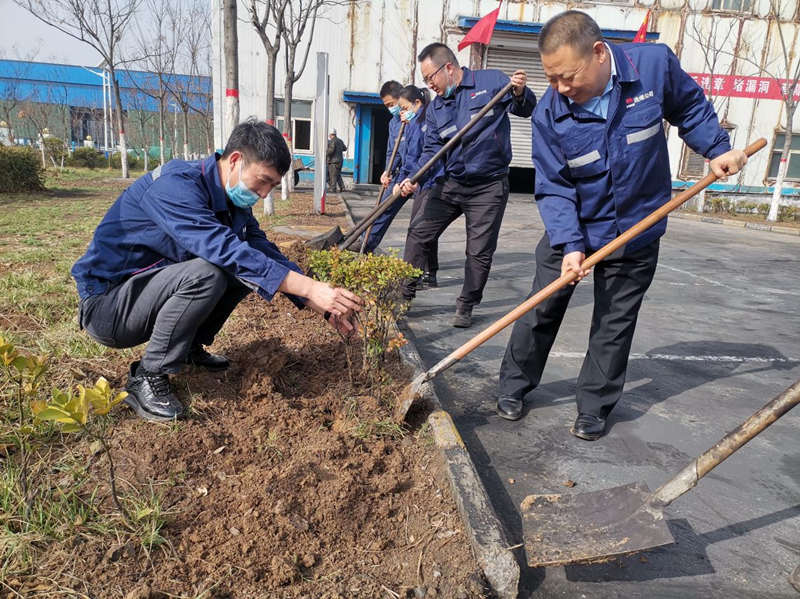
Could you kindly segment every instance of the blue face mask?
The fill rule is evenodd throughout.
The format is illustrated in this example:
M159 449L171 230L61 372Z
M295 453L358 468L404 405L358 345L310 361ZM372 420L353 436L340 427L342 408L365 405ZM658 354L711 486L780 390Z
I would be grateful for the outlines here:
M400 113L401 109L399 105L392 106L394 107L389 108L389 110L393 117L398 115Z
M226 191L233 204L240 208L249 208L256 204L260 197L258 194L247 187L242 180L242 173L243 159L240 163L240 168L239 175L240 181L235 187L231 188L230 183L230 179L226 184Z
M448 85L445 90L443 98L447 99L452 98L456 89L456 85L454 81L453 83L448 84Z
M407 122L412 122L415 118L417 114L413 109L409 109L405 111L405 117Z

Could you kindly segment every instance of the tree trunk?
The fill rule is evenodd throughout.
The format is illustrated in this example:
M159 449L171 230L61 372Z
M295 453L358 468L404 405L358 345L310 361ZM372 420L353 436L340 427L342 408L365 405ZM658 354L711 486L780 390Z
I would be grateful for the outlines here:
M112 81L113 90L117 108L116 112L119 135L119 140L121 156L122 176L123 180L129 178L127 147L126 135L124 121L124 116L119 86L113 65L109 65L109 70Z
M705 200L706 189L705 188L698 194L696 204L697 212L701 214L704 212ZM703 178L707 175L710 169L710 162L707 158L705 161L704 159L703 174Z
M237 0L224 0L224 47L226 74L226 115L227 137L231 134L233 130L239 123L239 79L238 54L237 7Z
M183 113L183 131L184 141L183 146L184 156L184 160L189 160L189 136L188 113L188 108L187 106Z
M296 53L296 47L287 44L286 50L287 54L287 64L289 67L286 74L284 96L284 136L287 140L290 150L291 161L289 169L284 178L282 196L283 200L288 200L288 194L294 191L294 182L293 153L292 154L293 142L292 111L293 91L293 87L295 80L294 65Z
M777 221L780 207L783 184L787 170L792 138L792 132L791 128L792 118L787 114L787 120L789 124L785 133L785 142L782 150L777 177L775 182L774 189L769 211L766 220L772 222Z
M266 111L266 122L275 126L276 120L275 80L277 57L278 59L278 50L272 52L268 51L267 66L267 88Z
M272 216L275 212L274 205L274 200L273 191L270 191L268 195L264 200L264 214Z

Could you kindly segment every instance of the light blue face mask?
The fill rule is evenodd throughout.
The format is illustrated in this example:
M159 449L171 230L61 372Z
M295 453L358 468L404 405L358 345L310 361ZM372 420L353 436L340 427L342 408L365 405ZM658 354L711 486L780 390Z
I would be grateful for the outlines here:
M394 107L389 108L389 110L393 117L398 115L400 113L401 109L399 105L392 106Z
M413 107L408 109L404 112L405 116L407 122L412 122L416 117L418 113L418 112L413 109Z
M443 98L448 99L453 97L457 86L454 81L448 84L444 92ZM448 73L448 78L449 80L452 76Z
M240 181L235 187L231 188L230 183L230 179L226 184L226 192L231 200L237 207L244 208L249 208L256 204L260 197L257 193L248 188L244 183L242 179L242 175L243 159L240 163L240 169L239 173Z

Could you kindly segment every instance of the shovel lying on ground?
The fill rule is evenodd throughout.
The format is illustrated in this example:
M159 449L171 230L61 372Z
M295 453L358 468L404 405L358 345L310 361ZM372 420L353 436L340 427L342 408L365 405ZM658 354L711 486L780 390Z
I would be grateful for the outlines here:
M328 249L338 245L339 249L346 249L351 246L362 233L369 227L401 197L401 193L394 193L386 199L380 203L345 236L339 227L334 227L329 231L306 242L306 248L317 250ZM411 183L415 184L467 134L489 111L511 91L512 83L510 82L501 90L459 131L416 173L410 179Z
M391 180L391 175L400 143L404 134L407 123L408 122L402 121L393 149L390 159L387 171ZM372 230L372 225L370 225L365 234L360 250L360 255L363 255ZM389 184L383 187L373 210L377 208L381 203L389 185Z
M429 370L415 378L398 399L394 414L395 421L402 422L415 399L420 396L422 385L460 361L464 357L518 319L554 293L574 281L578 276L571 272L565 274L530 298L505 316L500 319L446 357ZM680 194L586 259L581 266L584 270L592 267L664 218L670 213L717 180L717 176L711 172L694 185ZM744 151L748 157L765 147L767 141L762 138L747 147Z
M555 495L531 495L522 502L523 532L529 565L533 567L551 566L585 562L603 561L614 556L628 554L672 543L674 539L664 519L662 510L696 485L699 480L800 402L800 382L799 380L736 429L684 468L651 495L644 481L605 490L573 494Z

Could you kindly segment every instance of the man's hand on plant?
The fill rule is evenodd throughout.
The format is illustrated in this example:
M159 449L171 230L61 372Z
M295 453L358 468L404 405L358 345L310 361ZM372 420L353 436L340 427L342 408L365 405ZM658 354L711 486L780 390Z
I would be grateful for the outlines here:
M363 300L355 294L342 288L334 287L326 283L314 281L307 298L325 312L329 312L336 316L348 318L355 312L360 311Z
M346 337L348 337L358 332L358 324L355 319L340 317L330 314L327 321L333 328Z

